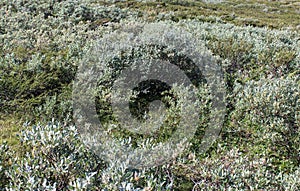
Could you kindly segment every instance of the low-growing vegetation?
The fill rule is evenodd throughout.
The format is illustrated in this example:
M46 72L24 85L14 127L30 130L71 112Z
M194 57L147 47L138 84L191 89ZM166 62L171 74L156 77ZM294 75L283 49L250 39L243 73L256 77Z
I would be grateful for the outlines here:
M299 2L295 1L192 1L132 1L55 0L29 1L0 1L0 177L0 190L175 190L300 190L300 78L300 40L299 29L300 23ZM72 91L79 65L99 39L127 25L142 25L148 23L160 23L183 29L192 34L200 47L204 47L207 54L212 55L223 73L226 90L226 113L220 134L217 139L205 153L201 152L202 128L207 124L210 105L207 87L203 85L201 102L203 106L198 129L190 142L191 146L174 159L158 166L143 169L128 167L126 161L121 158L109 163L81 141L79 128L76 124L73 113ZM98 116L102 121L116 123L110 104L111 77L99 80L99 91L96 101ZM114 57L107 66L108 71L114 74L136 57L143 56L143 47L132 55ZM124 140L121 146L132 145L136 148L139 140L146 137L136 135L118 127L110 133L114 138ZM174 131L161 131L152 137L157 142L166 140ZM178 122L175 115L171 115L166 124L173 128ZM157 48L158 55L164 57L165 50ZM153 147L151 141L144 144L145 149ZM172 114L175 110L170 106L167 110ZM170 98L175 94L167 94Z

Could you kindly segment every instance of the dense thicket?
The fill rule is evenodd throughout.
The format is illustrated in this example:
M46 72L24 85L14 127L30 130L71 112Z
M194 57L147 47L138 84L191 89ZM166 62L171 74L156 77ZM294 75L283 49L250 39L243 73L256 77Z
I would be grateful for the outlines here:
M98 38L129 23L146 22L139 11L133 12L128 9L123 9L89 0L79 1L30 1L17 0L0 2L0 96L0 115L21 115L35 125L26 126L18 138L22 149L17 153L4 143L0 148L0 190L143 190L189 190L193 189L198 190L300 190L300 183L300 136L299 131L300 121L300 90L300 37L299 33L286 30L278 30L220 23L217 18L211 18L214 22L203 22L196 20L163 21L176 27L181 27L193 34L214 56L223 71L227 94L226 99L227 104L226 117L219 139L205 154L199 152L197 135L192 141L192 147L177 159L165 165L145 170L127 169L121 160L110 166L99 157L95 155L81 142L72 118L72 83L81 60ZM155 17L155 22L168 18L168 14ZM107 100L97 100L101 103Z

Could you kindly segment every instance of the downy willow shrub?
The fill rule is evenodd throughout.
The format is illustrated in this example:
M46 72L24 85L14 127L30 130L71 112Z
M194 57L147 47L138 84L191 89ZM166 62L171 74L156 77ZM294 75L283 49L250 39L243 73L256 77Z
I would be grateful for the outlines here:
M0 64L0 72L1 76L0 87L0 104L4 111L10 113L16 110L20 112L31 113L47 101L47 96L55 97L58 110L65 110L65 108L59 108L63 101L70 100L71 82L74 78L78 63L85 51L89 46L91 41L96 37L101 36L105 27L110 28L109 23L119 22L123 18L134 16L136 14L112 6L106 7L90 1L52 1L48 0L42 1L6 1L0 2L0 14L3 15L0 19L0 53L1 57ZM54 112L51 116L59 118L59 114ZM39 117L40 112L34 117Z
M299 42L300 37L298 33L284 30L271 30L266 28L244 27L240 27L229 24L209 23L201 23L193 20L189 22L185 21L181 21L182 25L187 27L188 30L206 42L207 47L212 50L213 53L228 61L223 64L224 68L229 75L234 75L235 79L244 82L252 79L256 80L263 76L276 77L284 76L290 74L294 75L299 72L300 54Z
M299 154L299 94L300 38L299 33L286 30L273 30L265 28L248 27L240 27L229 24L219 23L220 19L200 16L197 20L182 20L177 23L166 21L173 25L182 27L196 36L216 57L224 72L227 86L228 106L227 119L217 144L209 150L203 159L197 154L197 143L192 149L195 155L192 160L182 157L185 162L174 164L174 168L165 166L144 172L126 168L123 161L116 161L115 166L108 166L82 144L74 127L52 122L46 125L38 125L28 128L21 136L21 145L24 145L25 155L15 155L6 144L0 147L0 189L15 190L131 190L150 190L169 190L173 189L182 190L255 190L259 189L274 190L299 190ZM136 18L138 13L112 6L104 6L93 0L69 1L51 0L35 1L12 0L14 1L0 1L0 103L1 113L11 113L18 110L26 115L33 114L35 121L48 121L53 117L60 121L71 122L67 119L72 110L70 98L73 80L80 60L93 44L94 40L106 33L131 22L144 21ZM156 20L173 19L174 14L159 15ZM199 20L210 20L214 23L199 22ZM98 99L99 104L105 103L105 99ZM105 108L107 113L101 117L109 116L109 109Z
M6 186L9 182L9 177L8 179L7 171L10 167L12 164L12 157L13 155L8 146L7 143L4 143L0 145L0 190Z
M25 130L20 136L20 140L22 145L29 148L23 157L14 159L11 167L7 172L10 181L7 187L13 190L20 190L24 189L31 190L78 190L87 188L90 183L95 181L96 175L103 166L100 160L90 152L81 144L75 129L74 127L66 127L58 123L52 122L44 126L39 124Z
M289 170L300 165L300 158L299 154L300 142L300 132L299 128L300 108L299 78L293 77L294 78L286 77L288 78L266 79L262 79L258 81L249 81L245 87L237 87L235 90L237 93L235 109L231 117L232 125L236 131L246 131L251 132L249 139L252 140L252 153L258 154L268 157L273 165L281 170Z
M20 140L23 146L30 148L22 157L16 157L12 154L7 153L8 147L4 145L0 147L1 156L0 163L1 188L9 190L121 190L140 190L144 189L166 190L170 190L172 185L172 181L163 175L169 170L166 167L154 168L147 171L127 168L122 161L117 160L110 165L104 163L102 159L95 155L84 145L80 141L79 136L74 126L68 126L52 121L45 125L40 124L27 127L20 136Z
M38 107L45 103L47 96L58 96L56 105L60 105L63 100L69 100L71 89L69 85L74 77L80 60L93 41L107 31L117 28L127 23L125 20L137 21L138 13L112 6L107 7L89 0L75 1L55 1L43 0L42 2L32 1L31 2L15 0L1 2L0 11L3 16L0 20L0 39L1 69L0 94L1 98L0 105L7 112L15 110L30 112L34 111L39 115L36 109L31 109ZM199 22L195 20L184 20L172 24L184 27L199 38L216 56L220 56L228 87L228 95L234 89L235 83L244 83L252 79L257 80L263 76L276 77L299 74L299 33L281 30L270 30L265 28L239 27L229 24ZM64 96L59 96L62 92ZM125 19L119 24L122 19Z
M281 191L286 190L288 191L299 190L299 166L289 172L274 172L270 164L272 159L265 156L248 156L238 148L226 149L225 152L220 144L217 149L218 153L217 156L204 158L195 163L190 163L179 161L178 166L175 165L174 173L179 172L179 174L184 174L192 180L192 184L186 189L182 187L177 190L194 190L200 191L205 190L267 190L274 191L279 190Z

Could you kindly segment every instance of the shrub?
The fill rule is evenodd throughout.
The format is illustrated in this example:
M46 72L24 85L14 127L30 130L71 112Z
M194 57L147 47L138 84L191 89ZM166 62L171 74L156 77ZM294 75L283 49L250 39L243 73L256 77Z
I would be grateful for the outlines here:
M194 20L179 20L178 15L185 17L194 13L187 13L195 2L166 1L149 14L160 13L154 20L170 19L178 22L165 21L161 23L183 28L196 37L194 44L201 49L205 46L212 54L224 72L227 94L227 110L226 117L219 140L205 153L199 153L203 129L207 123L210 104L209 92L205 86L198 92L202 115L198 122L199 127L193 140L191 149L184 151L182 155L166 164L146 170L139 170L128 166L124 157L116 158L108 164L101 157L94 154L94 150L82 143L76 128L71 124L75 121L72 116L73 108L71 102L72 86L79 64L98 38L126 25L142 25L147 23L142 17L155 2L145 4L122 1L100 1L84 0L80 1L42 0L24 1L0 1L0 89L0 102L1 114L12 113L20 114L36 125L27 128L20 136L20 147L16 153L6 144L0 146L0 189L15 190L164 190L256 190L260 189L275 190L299 190L300 139L299 130L299 97L300 39L298 31L281 30L224 24L220 18L201 16ZM145 148L150 148L155 144L166 141L172 135L173 125L178 122L176 103L167 108L169 117L166 123L169 129L159 132L164 136L142 137L118 127L110 104L111 94L111 83L124 66L136 66L131 62L133 58L160 58L153 54L144 54L148 51L158 52L162 58L169 55L179 56L165 47L133 47L134 53L127 52L117 55L111 55L109 62L103 66L107 76L100 80L96 99L98 115L102 121L111 122L114 130L111 135L120 141L120 145ZM246 20L239 18L235 19L235 15L226 15L224 19L259 24L264 23L253 18ZM138 93L133 102L131 109L138 112L138 103L148 106ZM174 101L175 93L164 87L166 91L157 97L166 94L164 102ZM145 12L134 12L128 8L120 9L116 6L142 6ZM164 9L168 11L170 7L185 11L185 13L158 11ZM261 8L261 4L238 5L248 8L252 6ZM204 4L218 8L219 4L212 5ZM148 141L142 142L145 137ZM149 33L156 31L151 29Z
M233 126L237 131L251 131L251 136L253 147L252 153L259 154L267 156L275 166L281 170L288 170L299 165L300 164L299 151L300 142L299 141L299 87L298 78L279 78L277 79L262 79L256 82L251 80L237 95L237 102L235 111L232 114L232 118L231 118Z
M40 124L29 127L20 134L20 140L23 146L30 148L20 157L15 157L15 155L7 153L8 149L7 145L1 145L1 156L0 165L1 187L10 190L106 190L141 190L142 188L160 190L170 190L171 182L162 174L168 170L164 167L154 168L147 171L128 168L124 162L119 160L114 161L110 166L97 156L80 141L79 136L74 126L68 126L52 121L45 125Z

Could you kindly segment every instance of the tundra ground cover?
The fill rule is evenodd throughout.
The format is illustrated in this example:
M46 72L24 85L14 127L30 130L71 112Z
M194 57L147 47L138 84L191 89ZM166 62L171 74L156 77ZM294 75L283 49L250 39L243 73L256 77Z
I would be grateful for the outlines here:
M1 109L0 128L0 153L0 189L6 190L160 190L299 190L300 139L299 132L300 111L299 106L299 70L300 66L299 4L295 1L264 2L260 1L227 1L215 4L198 1L164 1L159 3L151 1L47 1L16 1L0 1L0 11L2 16L0 20L0 77L0 105ZM161 22L184 28L202 42L214 56L224 73L227 93L226 97L227 107L226 119L218 139L206 153L200 153L198 146L202 140L196 137L192 141L192 147L175 160L167 164L146 170L129 169L118 159L111 167L95 155L81 142L72 117L72 85L79 63L96 39L131 22ZM125 134L114 135L119 138L129 135Z

